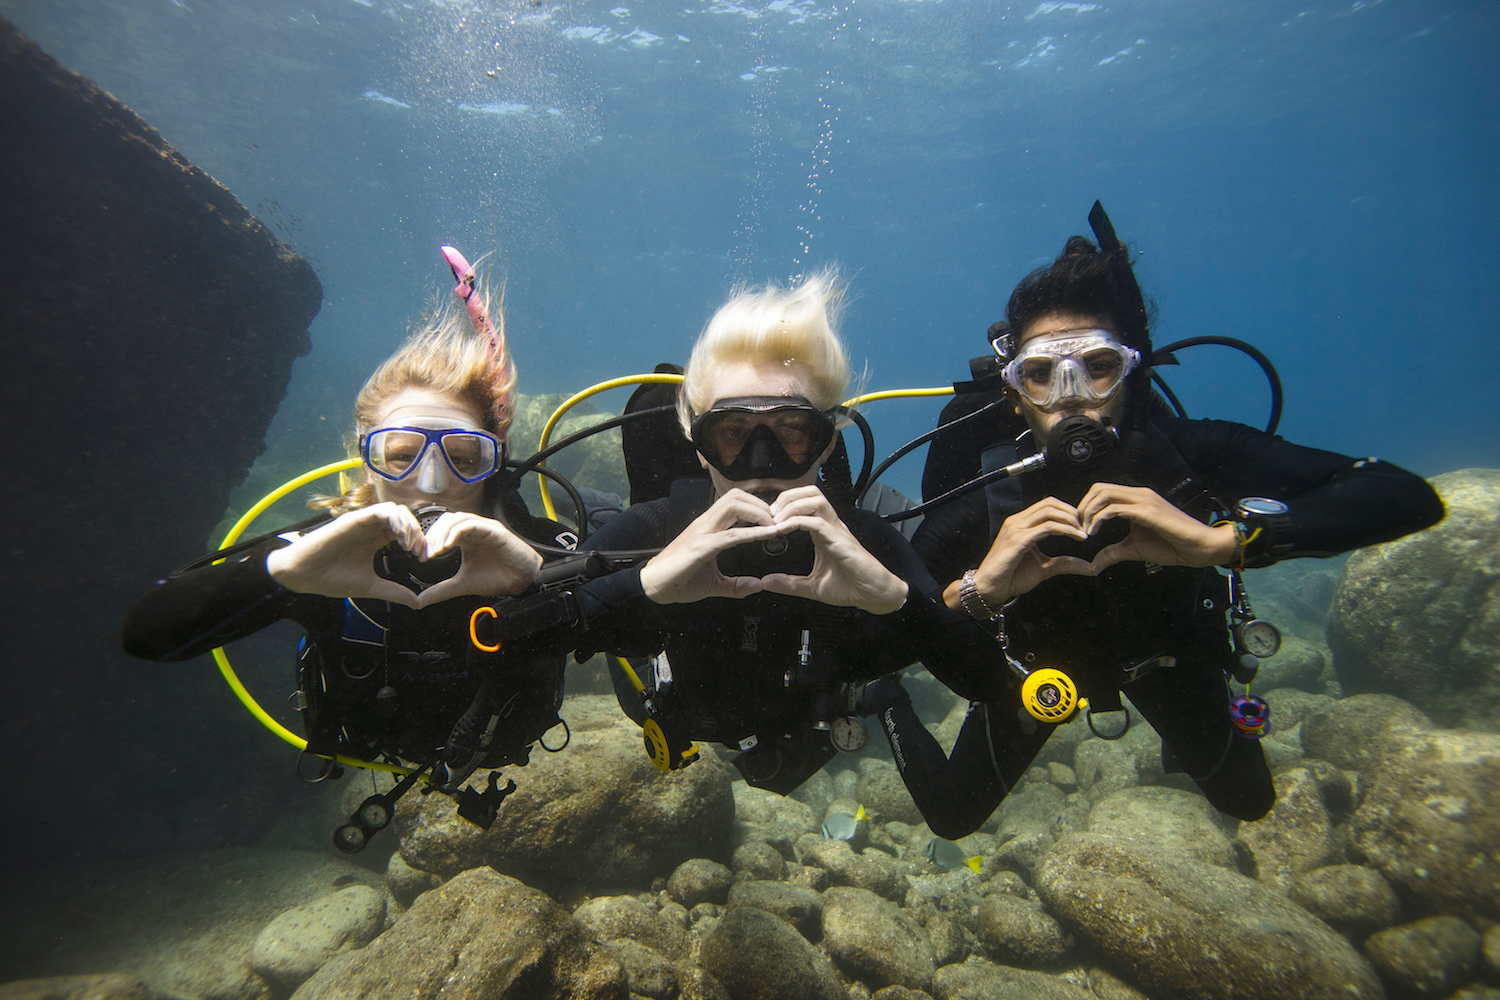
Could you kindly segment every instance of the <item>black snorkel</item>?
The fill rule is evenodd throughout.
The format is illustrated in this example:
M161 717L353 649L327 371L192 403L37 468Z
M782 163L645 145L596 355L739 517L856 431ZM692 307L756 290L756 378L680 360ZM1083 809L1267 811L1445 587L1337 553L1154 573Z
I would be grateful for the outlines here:
M1114 317L1122 342L1140 352L1141 362L1127 378L1127 395L1123 431L1144 431L1147 426L1150 408L1152 350L1148 314L1143 295L1130 262L1128 250L1118 236L1101 202L1096 200L1089 213L1088 220L1101 253L1112 255L1114 276L1119 288L1117 312Z

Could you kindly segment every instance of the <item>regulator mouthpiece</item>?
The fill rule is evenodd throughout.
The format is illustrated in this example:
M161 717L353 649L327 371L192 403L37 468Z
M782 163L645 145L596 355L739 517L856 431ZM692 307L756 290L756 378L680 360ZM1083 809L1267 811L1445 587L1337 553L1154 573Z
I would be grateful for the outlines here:
M1049 436L1045 453L1050 467L1082 472L1095 468L1112 455L1119 442L1117 430L1111 425L1102 423L1082 414L1065 417L1056 425Z

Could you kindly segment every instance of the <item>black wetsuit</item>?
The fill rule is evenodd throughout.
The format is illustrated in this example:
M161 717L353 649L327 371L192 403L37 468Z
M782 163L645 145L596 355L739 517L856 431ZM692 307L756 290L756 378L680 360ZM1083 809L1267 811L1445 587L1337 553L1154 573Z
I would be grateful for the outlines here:
M819 694L828 710L843 683L872 679L921 660L936 674L963 689L974 672L990 672L993 641L980 627L942 605L940 588L899 532L872 513L860 511L844 522L864 547L910 587L905 606L887 616L764 592L744 599L712 598L685 604L657 605L645 596L638 569L622 570L577 587L579 619L565 632L533 639L584 651L608 651L650 658L665 650L671 686L662 685L659 708L684 720L691 739L717 742L746 751L736 762L749 781L785 794L834 756L827 732L814 727L834 714L848 715L847 696L836 712L819 711ZM672 496L634 505L590 538L586 546L605 551L664 547L713 502L708 480L683 479L674 483ZM644 719L638 694L621 692L621 704L638 722ZM642 678L654 694L659 670L652 669ZM804 629L807 633L808 666L800 666Z
M298 687L304 702L303 719L310 752L347 754L369 760L383 754L422 764L439 759L458 721L473 705L505 705L505 718L482 766L525 763L529 746L559 721L564 659L559 654L516 656L482 653L469 640L469 616L486 598L459 597L420 611L374 599L343 599L290 592L276 583L266 570L267 555L290 542L274 537L221 564L201 567L161 581L127 613L121 629L121 644L130 655L157 661L182 661L249 635L283 618L295 621L307 631L298 645ZM522 535L552 546L572 542L572 534L553 522L529 516L517 496L506 497L504 520Z
M1260 818L1274 805L1274 788L1258 742L1238 735L1229 718L1226 674L1236 663L1227 631L1228 581L1218 570L1136 564L1118 563L1097 577L1059 576L1043 582L1004 609L1010 652L1031 669L1052 665L1069 673L1095 709L1107 710L1121 689L1163 738L1164 757L1192 777L1216 808L1245 820ZM1157 417L1143 447L1123 448L1113 470L1097 480L1150 487L1201 517L1216 500L1228 505L1247 497L1267 497L1288 503L1290 514L1274 534L1247 548L1250 567L1299 556L1326 556L1397 538L1438 522L1443 504L1426 481L1393 465L1302 447L1241 424ZM951 756L947 758L894 685L882 685L876 705L909 789L934 831L948 838L963 836L980 827L1030 765L1054 726L1032 722L1021 706L1018 681L1010 680L1001 696L974 702ZM1004 517L1050 495L1077 504L1090 483L1067 480L1045 469L969 495L928 515L913 544L937 579L951 582L983 561ZM1044 554L1092 557L1101 547L1123 538L1129 526L1119 520L1086 545L1051 538L1040 546ZM1003 446L987 465L1015 460L1015 446ZM1191 473L1198 482L1174 493ZM1100 729L1118 727L1107 715Z

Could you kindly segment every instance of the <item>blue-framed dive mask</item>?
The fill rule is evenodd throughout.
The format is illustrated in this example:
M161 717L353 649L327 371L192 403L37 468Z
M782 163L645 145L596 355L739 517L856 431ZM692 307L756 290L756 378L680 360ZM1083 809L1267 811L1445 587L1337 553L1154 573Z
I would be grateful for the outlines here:
M442 492L441 476L434 476L439 458L456 478L467 484L477 483L494 474L502 465L505 455L504 442L486 431L467 428L447 428L433 429L409 426L377 428L366 433L361 440L361 456L367 468L389 481L400 482L418 474L418 483L423 492Z

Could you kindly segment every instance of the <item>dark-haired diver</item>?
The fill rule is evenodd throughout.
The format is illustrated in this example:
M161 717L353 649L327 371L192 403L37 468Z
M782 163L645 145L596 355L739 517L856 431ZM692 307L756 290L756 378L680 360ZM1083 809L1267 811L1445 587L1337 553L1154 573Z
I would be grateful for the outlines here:
M945 601L998 633L994 670L1010 679L1001 695L974 702L949 759L922 725L896 678L870 685L865 697L883 723L908 788L934 831L951 840L978 829L1028 768L1056 724L1032 718L1082 696L1094 713L1119 709L1122 690L1162 737L1164 765L1188 774L1217 809L1245 820L1259 819L1274 805L1274 787L1250 719L1232 720L1227 677L1264 636L1230 634L1231 593L1220 567L1260 567L1287 558L1330 555L1403 536L1440 521L1443 505L1425 480L1387 463L1302 447L1235 422L1179 419L1152 405L1148 315L1125 250L1098 206L1091 217L1104 250L1076 235L1053 264L1024 278L1008 302L1009 331L996 339L1010 407L1024 422L1025 433L994 431L984 465L993 469L1042 452L1044 469L993 483L929 514L913 541L935 578L947 582ZM1059 670L1073 683L1024 692L1023 672L1039 679L1043 668ZM1024 695L1034 695L1038 713L1023 709Z
M514 414L516 377L498 309L493 318L466 262L451 248L443 248L460 283L447 309L438 311L376 370L357 396L354 418L364 473L346 494L321 501L332 519L271 537L212 565L197 565L160 582L128 612L121 629L122 645L132 655L158 661L186 660L288 618L307 629L298 651L298 687L309 753L327 758L341 753L371 762L381 757L434 767L433 782L452 792L475 767L525 763L530 745L558 721L564 660L556 655L521 659L480 655L468 641L468 620L481 595L520 592L532 584L542 559L521 536L562 545L563 526L530 516L516 491L495 474L503 465L505 436ZM358 826L349 826L337 842L347 850L363 846ZM309 781L338 773L333 761L325 758Z
M680 421L710 478L678 478L667 497L635 504L592 536L587 545L602 550L662 549L644 565L582 583L567 591L563 625L512 641L655 658L641 692L621 695L622 706L645 728L650 753L663 770L682 766L696 755L691 740L714 741L741 751L735 762L750 783L786 794L843 749L856 749L864 743L864 727L854 710L852 681L868 680L920 660L961 688L964 670L988 671L991 641L984 631L943 605L940 589L901 534L872 513L855 510L846 457L840 465L836 410L851 379L846 352L836 332L843 289L833 274L823 272L789 289L773 287L737 293L712 317L692 352L678 402ZM500 607L497 631L526 616L518 606Z

